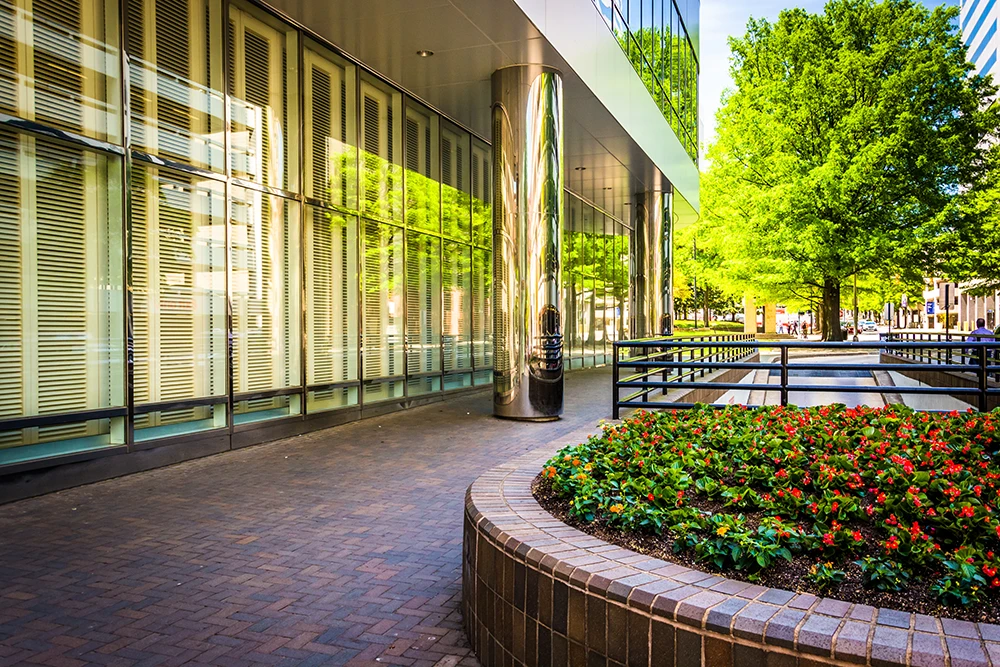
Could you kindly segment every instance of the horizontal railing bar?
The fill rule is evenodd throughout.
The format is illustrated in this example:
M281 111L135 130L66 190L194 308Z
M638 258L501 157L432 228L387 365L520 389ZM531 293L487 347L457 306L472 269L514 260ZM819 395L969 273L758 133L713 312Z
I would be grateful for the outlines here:
M980 390L976 388L948 387L929 387L861 385L794 385L790 384L785 387L789 392L804 393L874 393L922 394L933 395L942 395L961 394L976 395L980 394Z
M643 408L687 409L696 407L700 404L679 402L674 403L668 402L633 402L629 403L619 402L618 407L622 409ZM776 408L781 406L775 405L739 405L749 410L763 408ZM942 409L927 409L920 412L939 414L946 414L952 412L952 410ZM729 404L719 403L711 403L709 404L701 404L709 407L718 408L733 407Z
M780 385L769 385L759 384L723 382L672 382L656 381L643 383L633 382L619 382L619 387L627 388L646 387L653 389L679 389L702 388L735 389L747 389L751 390L758 389L780 389Z
M908 342L886 341L839 342L805 341L693 341L680 343L680 347L689 348L721 347L728 348L744 347L760 349L786 347L792 349L825 349L829 350L848 349L973 349L1000 349L1000 343L977 341L949 342ZM671 339L664 339L659 344L655 342L635 343L631 341L617 341L614 346L623 348L676 346L678 342Z
M948 370L953 371L965 371L978 372L980 366L956 364L844 364L801 364L789 363L787 367L789 371L800 370L815 370L828 371L845 370L860 371L893 370L921 371L919 370L936 371Z
M634 368L694 368L699 369L704 368L733 369L763 370L770 369L779 368L780 364L774 363L750 362L727 362L697 361L679 362L681 361L669 362L623 362L619 361L619 366Z

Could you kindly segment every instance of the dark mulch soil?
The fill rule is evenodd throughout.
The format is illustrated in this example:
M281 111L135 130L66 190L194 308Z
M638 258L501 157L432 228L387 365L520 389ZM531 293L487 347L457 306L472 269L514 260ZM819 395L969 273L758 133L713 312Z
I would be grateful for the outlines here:
M710 564L697 562L692 549L677 553L673 551L674 540L668 535L658 536L654 534L628 533L609 527L600 519L588 523L571 516L569 512L569 502L555 493L549 480L539 475L532 484L533 495L541 506L562 522L592 536L639 553L695 569L722 575L728 578L791 591L821 595L803 576L816 561L815 556L798 554L790 563L782 561L759 574L758 578L752 579L736 570L717 571ZM863 586L860 568L851 562L838 564L846 573L846 579L829 597L845 601L898 610L979 622L1000 623L1000 596L992 595L981 605L968 608L940 605L930 589L933 579L926 577L914 576L906 590L896 593L880 592ZM698 508L715 512L721 506L689 495L688 501ZM870 542L871 532L870 526L861 525L857 527ZM754 519L754 515L743 513L751 524Z

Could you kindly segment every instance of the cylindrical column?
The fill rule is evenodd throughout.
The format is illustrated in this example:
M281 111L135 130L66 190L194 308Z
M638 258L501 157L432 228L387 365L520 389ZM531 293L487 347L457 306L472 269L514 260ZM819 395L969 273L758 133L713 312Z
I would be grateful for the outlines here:
M673 198L672 192L666 192L663 196L663 232L660 240L662 261L661 268L661 290L660 294L661 312L660 324L658 334L663 335L672 335L674 314L673 295L673 245L674 223Z
M669 195L655 190L635 194L633 201L633 240L636 265L636 281L634 293L635 333L637 338L655 337L671 333L672 291L670 274L671 242L671 229L669 203Z
M542 65L521 65L497 70L492 76L494 172L493 194L494 264L494 415L502 417L527 420L557 419L563 409L563 356L561 286L561 245L563 206L563 110L561 73Z

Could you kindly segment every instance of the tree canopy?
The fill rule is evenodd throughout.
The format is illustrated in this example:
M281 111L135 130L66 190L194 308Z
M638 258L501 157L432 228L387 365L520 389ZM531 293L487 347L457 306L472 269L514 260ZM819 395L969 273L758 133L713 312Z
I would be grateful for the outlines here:
M751 18L744 37L731 39L733 90L728 92L718 115L718 138L707 154L711 164L702 184L703 220L698 234L720 254L722 271L770 296L820 297L824 338L842 339L839 317L842 286L856 274L911 282L934 267L938 237L944 232L961 235L969 220L953 213L964 184L979 182L988 165L985 136L997 130L1000 114L988 102L996 90L989 81L973 74L957 29L958 8L941 6L931 10L911 0L831 0L820 15L797 9L783 10L776 23Z

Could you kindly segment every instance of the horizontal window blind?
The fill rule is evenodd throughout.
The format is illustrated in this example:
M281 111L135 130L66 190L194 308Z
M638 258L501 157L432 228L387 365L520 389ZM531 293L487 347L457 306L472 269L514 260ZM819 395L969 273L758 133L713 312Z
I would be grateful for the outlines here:
M0 131L0 215L4 223L0 238L0 254L5 259L0 274L0 335L5 342L0 370L0 408L4 417L47 415L124 405L122 287L121 188L121 162L107 156L51 143L29 136ZM101 424L93 422L27 429L0 436L3 447L99 435Z
M358 321L357 280L357 218L319 208L308 206L305 210L307 321L307 385L318 385L358 380Z
M210 0L130 0L127 4L128 37L127 50L129 55L131 136L132 145L146 152L202 168L220 171L224 169L223 152L224 98L220 89L222 77L221 5Z
M0 107L9 113L31 120L106 141L117 142L121 140L119 76L120 58L117 33L118 3L111 0L4 0L0 5Z
M227 334L225 216L225 199L223 187L186 175L171 173L137 164L132 173L132 265L134 353L134 394L137 405L227 394ZM137 417L137 428L207 418L210 408L195 408Z

